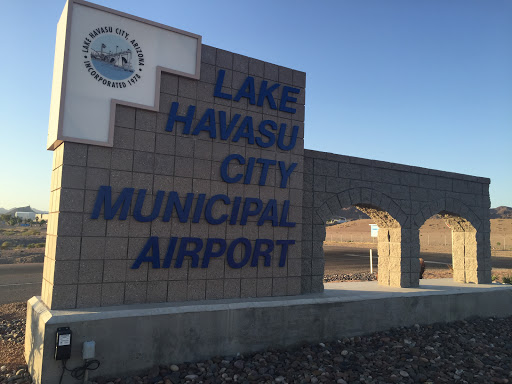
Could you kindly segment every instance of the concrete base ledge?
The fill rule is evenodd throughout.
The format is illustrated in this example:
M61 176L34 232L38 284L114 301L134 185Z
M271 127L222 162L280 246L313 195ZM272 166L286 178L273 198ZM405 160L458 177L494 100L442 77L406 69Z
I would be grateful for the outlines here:
M422 280L419 288L404 289L381 286L374 282L346 283L328 283L323 293L291 297L278 297L243 300L237 299L196 302L137 305L70 310L49 310L36 296L29 300L28 306L25 356L35 383L56 383L61 373L61 363L54 360L55 334L58 327L69 326L73 332L72 357L67 364L68 369L83 364L81 356L82 342L96 340L96 356L102 366L90 376L112 376L136 373L155 365L202 360L218 355L225 356L258 351L271 347L286 347L307 342L318 342L384 330L394 327L454 321L475 317L501 317L512 316L512 286L498 285L471 285L455 283L450 279ZM64 383L76 382L66 373Z

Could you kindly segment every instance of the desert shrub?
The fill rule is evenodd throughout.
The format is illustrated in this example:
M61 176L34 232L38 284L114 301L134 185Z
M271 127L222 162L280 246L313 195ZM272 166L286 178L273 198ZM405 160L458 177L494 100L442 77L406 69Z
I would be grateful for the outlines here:
M512 276L504 276L502 279L503 283L508 284L512 284Z
M27 245L27 248L31 248L29 249L35 248L35 244L33 243L31 243Z
M45 247L45 243L36 243L35 246L37 248L43 248Z
M491 280L492 278L492 282L497 281L498 280L498 276L496 275L492 275Z
M6 249L11 247L14 245L11 242L7 241L6 241L2 243L0 247L3 249Z

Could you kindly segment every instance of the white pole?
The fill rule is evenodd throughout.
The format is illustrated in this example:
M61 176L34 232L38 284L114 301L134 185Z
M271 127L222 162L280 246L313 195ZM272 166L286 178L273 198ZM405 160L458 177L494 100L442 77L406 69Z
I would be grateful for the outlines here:
M370 272L373 273L373 266L372 253L372 249L370 249Z

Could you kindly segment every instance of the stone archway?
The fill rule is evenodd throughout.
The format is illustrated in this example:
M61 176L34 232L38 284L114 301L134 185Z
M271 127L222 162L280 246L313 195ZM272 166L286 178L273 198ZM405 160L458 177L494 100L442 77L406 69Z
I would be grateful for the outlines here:
M455 282L484 284L491 283L490 242L490 234L485 225L472 210L463 203L455 199L448 198L438 200L425 205L413 218L413 229L415 244L414 248L419 255L419 229L428 218L438 214L444 219L452 231L452 254L453 278Z
M398 287L417 287L419 283L419 259L412 257L411 247L410 222L407 215L403 211L392 199L380 192L369 188L353 188L341 192L329 198L317 209L315 217L315 228L313 242L313 247L323 255L322 245L325 238L325 223L333 216L341 214L341 209L354 206L372 218L379 225L378 248L378 283L384 285Z

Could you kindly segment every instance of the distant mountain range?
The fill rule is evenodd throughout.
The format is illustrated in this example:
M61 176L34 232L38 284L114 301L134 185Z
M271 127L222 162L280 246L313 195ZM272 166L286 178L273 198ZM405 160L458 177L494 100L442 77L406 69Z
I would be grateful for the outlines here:
M512 208L505 206L501 206L499 207L490 209L490 219L512 219ZM369 217L365 214L353 207L342 209L340 217L344 217L351 220L362 219L368 219ZM4 208L0 208L0 214L9 214L13 215L16 211L27 212L32 212L40 214L49 212L38 210L29 206L24 207L20 207L14 208L8 210Z
M5 214L14 215L14 213L18 211L23 212L33 212L37 214L44 214L48 213L47 211L43 211L33 208L29 206L24 206L26 207L18 207L10 209L0 208L0 214Z
M501 206L499 207L490 209L490 219L512 219L512 207ZM342 209L342 213L338 216L351 220L364 219L370 218L365 214L354 207L350 207L348 208Z
M490 218L493 219L512 219L512 207L501 206L499 207L490 209Z

